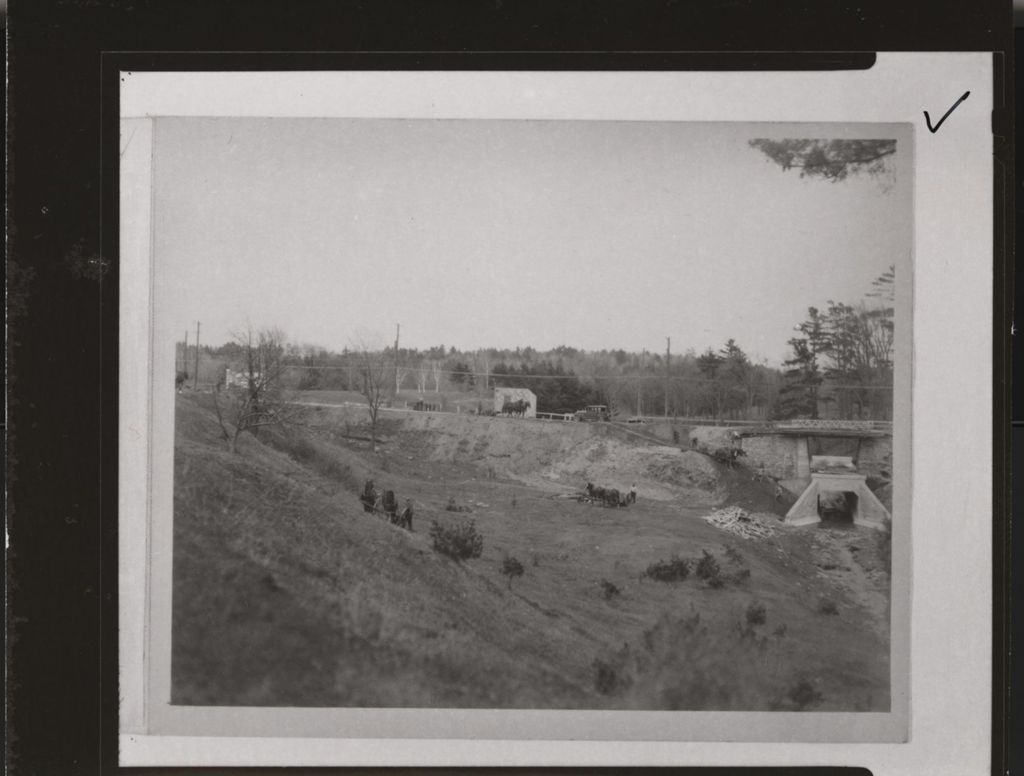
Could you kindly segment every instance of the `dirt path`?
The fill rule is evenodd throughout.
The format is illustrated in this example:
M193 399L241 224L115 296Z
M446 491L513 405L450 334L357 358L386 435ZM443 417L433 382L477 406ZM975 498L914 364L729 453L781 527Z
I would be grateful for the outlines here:
M881 569L877 551L878 538L874 529L861 527L836 528L823 526L818 529L814 539L813 552L819 574L832 582L869 613L871 626L878 635L889 638L889 576Z

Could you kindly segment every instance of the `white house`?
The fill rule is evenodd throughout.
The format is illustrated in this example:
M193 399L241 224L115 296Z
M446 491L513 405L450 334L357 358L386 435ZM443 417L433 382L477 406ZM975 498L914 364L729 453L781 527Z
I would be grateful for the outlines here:
M228 388L234 387L241 388L247 388L249 375L247 371L235 371L226 366L225 371L224 386ZM258 371L254 376L258 382L260 375Z

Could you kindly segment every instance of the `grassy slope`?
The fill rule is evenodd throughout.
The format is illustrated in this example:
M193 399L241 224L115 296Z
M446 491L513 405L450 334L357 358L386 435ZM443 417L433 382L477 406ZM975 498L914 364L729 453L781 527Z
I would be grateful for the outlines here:
M599 708L640 707L766 708L786 699L802 680L820 694L817 709L878 709L887 707L887 642L870 628L869 614L816 574L808 534L785 533L779 541L754 543L732 538L695 518L707 510L647 501L619 511L561 500L509 480L487 477L467 461L429 458L430 430L398 433L384 472L378 458L325 432L245 438L239 456L227 453L201 395L178 398L175 485L173 700L199 704ZM468 506L485 540L483 557L459 565L432 552L426 533L430 520L453 521L443 507L451 495ZM726 572L749 567L750 580L713 591L695 579L666 585L641 577L648 564L676 553L695 560L704 548L718 555ZM409 534L363 514L354 495L365 475L417 502L415 533ZM742 636L735 629L752 600L766 603L768 621ZM521 559L526 573L508 590L499 569L506 553ZM823 594L838 602L838 616L818 613ZM734 545L744 557L740 565L724 560L724 546ZM616 585L622 593L606 600L600 591L603 579ZM595 660L614 681L597 688ZM724 677L712 688L705 685L711 676Z

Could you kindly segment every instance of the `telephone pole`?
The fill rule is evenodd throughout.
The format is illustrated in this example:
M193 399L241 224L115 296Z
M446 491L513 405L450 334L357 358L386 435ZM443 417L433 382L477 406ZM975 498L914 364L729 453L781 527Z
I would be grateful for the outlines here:
M639 364L639 376L637 382L637 406L636 415L640 418L642 415L642 403L641 398L642 392L643 376L644 358L646 351L642 348Z
M395 356L394 360L395 366L395 397L396 399L399 388L398 382L399 378L399 344L400 324L396 324L396 336L394 348L395 350Z
M195 349L195 363L193 379L193 391L197 390L198 373L199 363L199 342L200 324L197 320L197 327Z
M664 410L664 414L667 418L669 414L669 402L670 380L670 337L667 337L666 355L665 395Z

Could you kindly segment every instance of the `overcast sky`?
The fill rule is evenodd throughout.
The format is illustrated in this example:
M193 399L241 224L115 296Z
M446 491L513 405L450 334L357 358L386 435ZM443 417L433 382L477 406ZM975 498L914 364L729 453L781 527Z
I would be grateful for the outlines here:
M156 314L183 333L201 320L203 343L220 344L245 325L281 327L290 341L340 350L366 331L391 341L400 322L402 346L509 347L662 350L671 336L673 353L719 347L731 336L748 352L777 363L788 354L786 342L810 305L858 301L887 266L907 261L912 246L909 147L899 142L891 180L856 177L835 184L784 172L747 141L774 133L770 125L605 121L158 118L154 146ZM831 137L828 127L808 124L801 137ZM896 137L889 127L872 137Z

